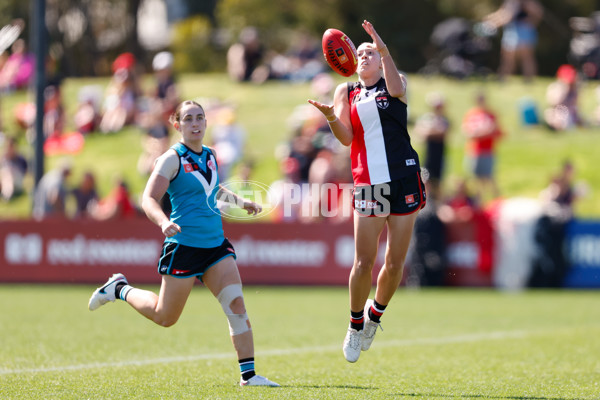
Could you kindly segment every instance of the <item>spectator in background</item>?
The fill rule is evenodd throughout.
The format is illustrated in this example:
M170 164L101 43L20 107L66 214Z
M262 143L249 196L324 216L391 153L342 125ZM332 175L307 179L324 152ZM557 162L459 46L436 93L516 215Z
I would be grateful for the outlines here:
M46 173L39 182L34 193L33 206L33 217L38 220L49 218L66 218L65 202L68 191L66 186L66 182L72 171L71 163L67 160L63 160L58 167Z
M98 86L87 85L81 88L78 94L78 104L73 119L76 131L84 135L92 132L98 129L101 118L100 111L100 107L102 96L102 89Z
M155 87L153 92L143 100L145 105L140 111L138 120L138 124L144 129L145 133L142 144L143 150L138 161L138 171L144 175L148 175L152 172L156 158L168 150L170 143L169 131L170 127L168 120L169 116L174 110L179 101L179 96L173 71L173 65L174 59L170 52L163 51L156 54L152 63L155 80Z
M550 106L544 113L545 120L549 128L556 131L562 131L577 126L582 126L584 123L578 110L579 84L576 70L572 65L564 64L558 68L556 76L557 79L548 86L546 94L547 101Z
M335 81L331 75L331 74L322 72L313 77L311 81L311 90L316 97L316 100L322 102L331 102L333 99L333 92L336 86Z
M445 277L447 264L446 253L446 229L444 224L438 214L438 199L429 197L426 205L419 214L415 223L413 238L409 253L409 266L408 275L406 281L408 286L443 286Z
M44 128L44 134L47 139L51 137L58 138L64 133L65 123L65 111L63 103L60 85L50 85L45 88L44 93L44 118L43 122Z
M467 112L463 119L462 128L467 137L467 147L465 157L465 164L468 170L475 178L477 182L477 195L481 202L485 202L485 198L488 194L495 198L499 197L499 190L495 178L494 169L496 161L495 147L497 141L502 135L495 113L488 107L485 95L480 91L476 96L476 105Z
M170 141L169 134L169 127L163 117L163 103L159 98L155 97L145 98L143 110L139 113L138 120L138 124L144 131L144 135L142 139L142 151L138 160L137 168L139 173L143 175L149 175L153 170L155 160L169 148Z
M90 171L86 171L83 176L79 185L73 189L71 193L74 197L76 202L76 206L74 218L79 219L85 219L92 218L91 210L95 207L98 200L98 196L96 188L96 182L94 174Z
M114 60L113 65L113 75L107 87L103 107L103 113L100 124L100 130L104 133L116 132L133 122L136 115L136 105L137 99L140 93L136 71L136 61L134 56L130 53L123 53Z
M563 162L560 170L550 181L549 185L540 193L540 197L546 206L547 212L554 213L560 213L564 214L566 218L570 219L573 215L573 205L577 199L583 197L587 193L588 189L586 185L582 183L576 184L574 180L575 174L574 164L569 159Z
M241 32L239 36L239 42L235 43L228 49L227 56L227 69L229 76L233 81L240 82L250 81L258 83L261 83L268 79L270 72L268 68L263 63L264 49L260 39L258 30L254 27L246 27Z
M501 44L501 59L499 71L499 76L502 80L508 75L513 74L516 70L519 61L523 75L528 82L537 75L537 64L535 56L535 49L537 42L537 26L542 19L544 10L541 4L536 0L505 0L499 9L486 17L484 21L495 29L503 27L503 32Z
M446 199L444 203L439 206L437 214L440 219L445 225L446 229L452 231L451 225L464 227L463 233L470 235L472 240L478 243L479 249L477 259L477 268L482 272L487 274L491 273L494 261L494 230L491 218L489 212L482 207L476 195L472 193L470 186L466 180L460 179L455 185L454 191L450 197Z
M232 106L224 106L215 112L215 124L212 125L210 132L211 141L217 155L217 161L219 165L219 178L222 183L229 178L232 169L242 156L246 138L246 132L242 125L236 122L236 115Z
M0 92L8 92L25 88L29 85L34 73L35 59L33 55L27 51L25 41L22 39L17 39L13 44L11 48L11 54L4 63L0 72Z
M534 241L537 248L532 263L532 268L528 283L529 287L560 287L569 268L569 258L564 246L567 235L567 226L574 216L573 206L576 199L584 195L587 188L582 185L576 186L574 182L575 171L573 163L567 159L562 165L561 170L551 180L548 186L539 194L544 206L543 212L536 224L534 230Z
M13 137L7 137L5 140L5 147L4 152L0 161L0 193L3 199L7 201L22 193L24 188L24 179L28 169L28 164L24 156L19 152L17 140Z
M153 59L152 65L154 72L155 82L156 86L154 96L159 99L160 99L163 105L163 115L165 120L168 121L168 117L175 109L180 100L178 92L173 68L174 58L171 52L163 51L156 54Z
M3 138L4 136L4 126L2 114L2 96L0 96L0 138Z
M427 103L432 110L425 114L416 121L415 129L415 133L421 136L425 141L426 153L425 164L424 166L428 173L427 179L429 198L440 199L440 187L445 160L445 154L446 140L450 127L450 122L446 116L444 99L442 95L438 93L430 93L427 97Z
M471 220L475 212L479 211L479 203L477 197L472 192L466 179L459 179L454 186L454 190L449 197L446 198L443 203L439 205L437 212L441 220L445 223L456 222L454 221L463 222Z
M127 184L123 178L117 178L116 184L112 191L103 199L98 202L96 206L92 208L91 213L94 219L103 221L104 220L110 220L114 219L119 220L134 217L138 215L138 211L134 201L132 201L130 192Z
M266 200L261 197L257 200L255 192L257 187L251 178L254 168L254 163L251 161L245 161L240 163L236 170L236 174L228 177L226 181L222 181L227 189L235 193L242 195L248 199L254 201L259 200L262 202ZM218 200L218 206L222 213L230 217L244 219L250 218L246 211L225 201ZM220 170L221 165L219 165Z
M312 80L313 78L324 71L325 62L323 58L320 40L317 40L310 35L304 32L298 32L295 38L291 42L290 48L283 54L275 54L270 57L269 64L271 77L275 79L280 79L289 80L295 82L304 82Z
M303 222L311 222L319 220L330 222L341 222L349 219L353 216L352 201L352 180L349 149L345 147L341 149L335 146L323 146L318 152L309 169L309 196L303 200L314 203L318 200L318 204L311 204L314 210L318 209L318 213L313 213L309 215L303 215ZM318 195L312 192L313 190L318 190Z
M305 195L301 190L302 189L300 177L300 166L298 160L292 157L286 157L280 163L280 168L283 175L282 179L276 180L270 185L268 195L269 203L273 206L274 210L270 215L273 222L279 223L282 222L294 222L300 220L302 203Z

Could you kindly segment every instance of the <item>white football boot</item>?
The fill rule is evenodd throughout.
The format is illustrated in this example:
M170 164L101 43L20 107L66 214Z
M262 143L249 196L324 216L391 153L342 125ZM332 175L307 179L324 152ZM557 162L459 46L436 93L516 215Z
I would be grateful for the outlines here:
M368 299L365 306L364 313L365 322L363 331L362 351L367 351L370 347L373 341L378 328L382 329L381 324L373 321L369 317L369 312L374 300Z
M345 338L343 344L343 352L345 357L347 361L353 363L357 361L360 355L361 351L363 336L362 331L358 331L350 327L349 327Z
M262 376L258 375L255 375L246 381L242 379L240 379L240 386L259 386L276 387L280 387L280 385Z
M96 309L110 301L113 302L116 300L115 291L115 287L117 283L122 282L126 284L128 283L124 275L120 273L111 276L106 283L102 286L96 289L90 298L88 305L90 311L96 310Z

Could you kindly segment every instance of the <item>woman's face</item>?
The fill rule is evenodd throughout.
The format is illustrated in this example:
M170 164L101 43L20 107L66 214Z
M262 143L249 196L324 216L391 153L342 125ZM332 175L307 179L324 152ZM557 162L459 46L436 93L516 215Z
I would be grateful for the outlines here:
M179 131L181 132L184 142L201 142L205 134L207 124L204 110L196 105L190 104L191 105L186 105L180 110Z
M379 73L381 66L381 58L379 52L375 48L375 46L371 43L363 43L357 48L358 60L358 65L357 72L360 76L363 74L368 74Z

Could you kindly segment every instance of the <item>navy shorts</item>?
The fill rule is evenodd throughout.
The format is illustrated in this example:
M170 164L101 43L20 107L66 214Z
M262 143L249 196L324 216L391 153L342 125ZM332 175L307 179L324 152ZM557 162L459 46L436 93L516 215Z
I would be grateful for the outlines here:
M405 215L410 214L424 207L426 202L426 195L425 188L419 172L407 176L387 183L367 186L359 186L355 187L353 192L354 198L353 206L356 212L362 216L372 216Z
M232 244L225 238L223 242L220 246L212 248L201 248L186 246L178 243L164 242L158 266L158 272L162 275L168 275L180 278L194 276L201 280L205 272L211 267L223 259L230 256L236 257L235 251Z

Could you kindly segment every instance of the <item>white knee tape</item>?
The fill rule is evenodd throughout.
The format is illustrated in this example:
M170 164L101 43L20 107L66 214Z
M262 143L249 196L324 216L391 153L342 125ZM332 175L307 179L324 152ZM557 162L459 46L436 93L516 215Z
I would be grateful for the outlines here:
M229 324L230 335L233 336L241 334L250 330L250 325L246 311L242 314L234 314L230 307L233 300L239 297L243 297L242 288L242 284L233 284L225 287L221 291L216 297L225 313Z

